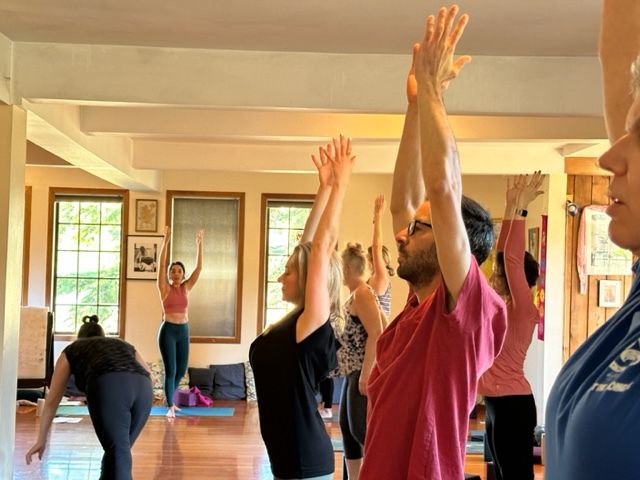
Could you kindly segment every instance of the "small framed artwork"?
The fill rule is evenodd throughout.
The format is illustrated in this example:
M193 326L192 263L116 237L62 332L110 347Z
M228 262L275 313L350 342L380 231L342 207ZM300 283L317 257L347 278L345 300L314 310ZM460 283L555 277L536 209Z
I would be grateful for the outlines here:
M158 208L158 201L151 199L136 199L136 207L135 230L138 232L157 232Z
M127 243L127 263L126 278L134 280L156 280L158 272L160 250L164 236L139 236L129 235Z
M598 285L598 307L615 308L620 307L622 303L622 282L619 280L599 280Z
M536 260L538 259L539 251L540 227L535 227L533 228L529 228L528 233L528 246L527 250Z

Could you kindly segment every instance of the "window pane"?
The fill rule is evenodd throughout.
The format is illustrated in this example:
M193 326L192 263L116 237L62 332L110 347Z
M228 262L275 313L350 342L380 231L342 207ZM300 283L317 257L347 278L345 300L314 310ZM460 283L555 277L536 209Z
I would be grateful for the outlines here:
M60 250L78 250L78 225L58 225L58 231L57 248Z
M268 207L269 215L269 228L288 228L289 224L289 207Z
M268 237L268 255L288 255L288 229L270 229Z
M242 203L239 197L193 197L174 197L172 202L173 210L171 232L171 259L184 262L188 274L193 271L197 252L195 240L196 232L201 229L206 231L203 244L203 254L206 261L196 287L189 293L189 319L191 336L235 337L240 320L237 306L239 295L238 291L239 257L243 239L239 237L240 219Z
M82 250L98 251L100 247L99 242L99 225L80 225L80 236L79 249Z
M276 282L278 277L284 272L286 264L288 260L289 256L268 256L268 264L267 281L272 282Z
M59 277L69 277L76 276L77 272L78 254L75 252L61 252L63 251L57 253L57 264L56 275Z
M75 304L77 296L76 285L77 282L75 278L58 278L56 282L55 304Z
M58 204L58 223L78 223L79 219L79 202L60 201Z
M78 273L78 277L87 277L96 278L98 277L99 259L99 252L80 252L78 255L79 260Z
M303 230L307 219L310 212L310 208L291 207L290 212L290 228Z
M78 279L78 294L77 303L85 305L96 305L98 298L98 283L97 279Z
M81 202L80 207L80 223L92 223L96 224L100 223L100 202Z
M265 246L266 256L266 278L264 302L265 314L265 326L278 320L294 307L282 300L281 284L277 283L277 279L283 272L290 255L299 243L311 208L311 202L299 201L283 202L274 200L272 205L268 207L268 223L267 242Z
M99 304L104 305L117 305L118 303L119 291L118 293L119 282L116 280L101 280L99 286Z
M110 202L103 202L102 205L101 224L109 224L116 225L120 226L121 222L121 214L122 206L120 203Z
M300 242L303 232L303 230L289 230L289 236L288 243L289 241L288 248L288 252L290 256L291 254L295 248Z
M119 334L119 294L121 278L121 223L123 216L123 205L121 197L80 197L76 200L71 200L66 196L56 200L57 207L54 276L55 293L54 307L54 332L59 333L76 333L84 315L99 314L99 306L104 306L101 322L107 334Z
M118 253L104 252L100 254L100 278L119 278L120 268L120 254Z
M98 309L98 315L100 319L100 323L105 331L106 332L114 332L118 330L118 324L119 308L116 306L100 306Z
M286 302L282 300L282 285L279 283L271 283L271 282L267 284L267 308L275 308L286 309L288 306Z
M100 247L102 251L120 251L121 241L121 226L101 226L101 242Z
M75 333L76 330L75 325L76 308L75 305L70 306L68 305L55 305L55 315L56 331L63 333Z

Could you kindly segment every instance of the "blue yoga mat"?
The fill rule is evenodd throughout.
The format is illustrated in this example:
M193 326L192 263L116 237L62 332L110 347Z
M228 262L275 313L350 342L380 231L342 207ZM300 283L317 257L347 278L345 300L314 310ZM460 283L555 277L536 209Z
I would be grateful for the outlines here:
M180 411L176 412L176 416L196 416L219 417L229 417L234 415L234 408L218 407L181 407ZM88 415L88 410L86 406L66 406L58 406L57 415ZM155 406L151 410L151 416L165 416L167 412L167 407Z

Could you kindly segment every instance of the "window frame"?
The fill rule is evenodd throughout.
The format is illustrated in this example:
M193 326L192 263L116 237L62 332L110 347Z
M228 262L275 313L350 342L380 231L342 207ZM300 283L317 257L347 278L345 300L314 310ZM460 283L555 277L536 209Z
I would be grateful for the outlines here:
M99 197L121 197L122 201L121 241L120 248L121 253L120 262L119 312L118 329L117 338L125 338L126 314L126 242L128 234L129 206L129 190L120 189L84 188L50 187L48 202L48 217L46 277L45 292L45 305L51 309L53 288L52 284L54 275L53 270L55 217L54 213L57 196ZM66 334L54 334L54 339L64 341L74 340L77 336Z
M266 329L264 323L266 316L266 306L265 302L266 298L267 272L267 229L268 225L267 210L269 202L300 203L309 203L312 205L315 199L315 194L292 194L270 193L263 193L261 196L261 216L260 239L260 257L258 287L258 302L256 332L258 336Z
M237 234L238 244L237 274L236 289L236 310L234 330L233 336L202 336L190 335L190 343L241 344L242 309L243 297L244 245L245 201L245 192L239 192L186 191L180 190L167 190L165 204L165 225L172 225L173 209L173 199L192 198L230 199L238 201L238 230ZM168 253L168 260L171 258L172 248ZM205 243L207 240L206 231L205 233Z

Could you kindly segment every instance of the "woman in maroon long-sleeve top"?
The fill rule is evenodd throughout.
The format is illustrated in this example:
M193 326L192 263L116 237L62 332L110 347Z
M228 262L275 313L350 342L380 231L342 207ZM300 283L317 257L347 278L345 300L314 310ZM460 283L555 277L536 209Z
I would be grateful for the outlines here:
M533 302L532 288L536 283L538 276L538 264L532 255L525 251L525 219L529 203L542 193L540 189L543 178L539 171L530 176L518 176L509 179L506 195L506 207L499 238L493 272L490 281L492 286L503 298L507 306L508 325L506 338L502 349L491 368L481 377L477 391L485 397L487 442L494 461L496 480L533 480L533 433L536 423L536 406L530 385L524 374L524 362L538 318L538 312Z

